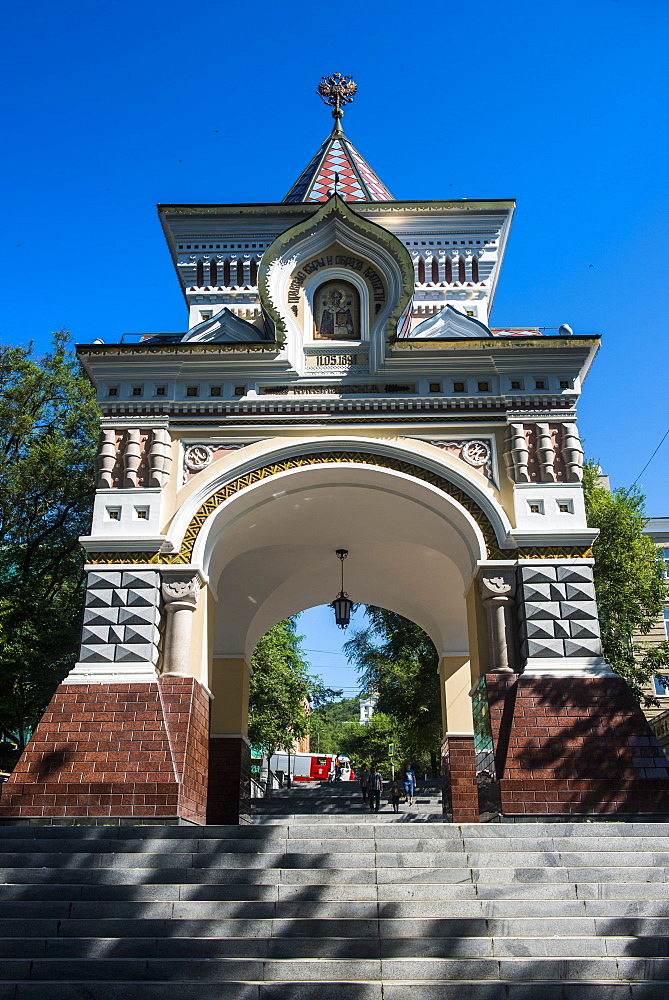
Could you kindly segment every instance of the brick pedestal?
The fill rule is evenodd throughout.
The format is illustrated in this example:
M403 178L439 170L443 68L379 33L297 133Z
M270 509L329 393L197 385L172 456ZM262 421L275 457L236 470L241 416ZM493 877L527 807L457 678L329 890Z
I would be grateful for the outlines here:
M494 757L494 775L499 788L503 815L551 814L669 814L669 763L624 680L619 677L569 677L555 678L489 674L480 681L476 695L487 704Z
M453 823L479 822L478 792L476 774L476 762L473 736L446 736L441 751L442 769L443 809L444 817Z
M213 824L237 824L244 821L249 812L251 768L251 755L248 743L240 736L211 737L209 743L209 768L207 822Z
M195 679L184 677L166 677L154 682L115 684L64 684L60 685L0 796L0 818L32 819L37 818L106 817L146 819L169 818L205 823L209 705L208 694Z

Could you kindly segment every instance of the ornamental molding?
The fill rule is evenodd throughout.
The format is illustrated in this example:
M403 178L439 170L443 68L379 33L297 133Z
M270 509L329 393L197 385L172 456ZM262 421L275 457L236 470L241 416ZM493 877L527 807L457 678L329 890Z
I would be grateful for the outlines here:
M496 569L494 570L484 571L479 578L479 589L482 600L486 603L490 601L511 600L515 596L516 590L516 576L514 571L505 571Z
M462 489L437 473L401 459L362 451L328 450L292 456L251 471L233 480L214 493L202 504L187 526L179 551L175 553L151 552L103 552L89 553L87 559L90 564L142 563L151 564L190 564L194 547L200 531L208 518L220 505L242 490L277 474L295 469L326 464L354 463L389 469L425 482L437 488L460 504L473 518L483 535L488 559L511 559L580 558L591 556L591 549L576 546L547 548L537 546L525 549L504 549L499 546L491 521L477 502Z
M302 263L316 257L334 244L339 244L348 252L364 258L380 269L388 287L388 300L377 321L382 321L388 340L396 336L398 323L414 292L414 270L410 255L398 238L386 229L354 212L349 205L335 194L307 218L279 235L266 250L260 263L258 277L258 292L261 302L274 324L277 341L283 345L290 326L295 328L295 322L288 307L288 288L290 280Z
M182 483L184 485L218 459L225 457L230 453L244 448L256 443L255 439L245 441L219 441L207 444L197 442L186 445L184 449Z
M494 482L493 465L493 439L483 438L457 439L420 437L416 439L445 451L459 458L485 476L489 481Z
M168 608L178 602L188 604L194 608L198 600L201 585L199 575L186 574L182 576L170 576L162 581L162 594L164 601Z

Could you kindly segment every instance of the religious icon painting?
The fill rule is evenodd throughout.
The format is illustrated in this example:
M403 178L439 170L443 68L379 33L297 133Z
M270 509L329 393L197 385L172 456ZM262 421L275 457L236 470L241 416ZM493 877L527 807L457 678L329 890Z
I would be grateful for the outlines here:
M319 287L314 298L314 339L335 340L360 340L360 302L358 290L351 284L345 281L329 281Z

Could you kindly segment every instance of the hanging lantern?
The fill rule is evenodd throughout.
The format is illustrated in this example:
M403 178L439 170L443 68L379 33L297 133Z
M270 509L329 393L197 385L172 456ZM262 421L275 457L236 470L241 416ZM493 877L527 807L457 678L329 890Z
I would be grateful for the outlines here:
M332 607L335 613L335 620L338 627L345 629L349 624L353 603L348 596L344 589L344 573L343 564L348 554L348 550L342 549L337 549L336 553L341 562L341 590L339 594L332 603Z

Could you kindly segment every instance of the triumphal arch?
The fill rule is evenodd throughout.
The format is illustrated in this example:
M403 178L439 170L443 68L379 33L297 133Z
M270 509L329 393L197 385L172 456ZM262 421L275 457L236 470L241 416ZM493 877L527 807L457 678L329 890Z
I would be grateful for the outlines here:
M344 133L340 118L356 86L337 74L318 88L334 114L333 130L282 201L252 204L161 205L159 215L190 317L185 334L148 334L138 341L81 345L78 355L95 385L103 417L92 529L84 539L88 576L80 659L55 695L1 798L4 817L158 818L199 823L243 820L249 775L247 720L250 657L258 640L277 620L334 599L340 586L336 549L347 548L346 587L352 599L397 611L424 627L440 653L445 817L458 819L659 810L667 789L667 762L623 682L602 659L591 550L596 533L586 525L581 484L583 456L575 408L600 340L568 328L495 328L489 320L515 204L505 200L396 200Z

